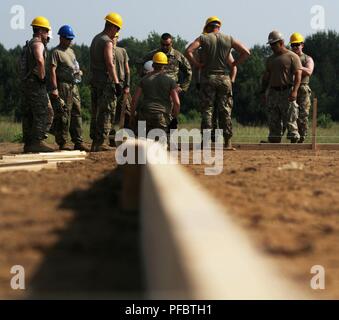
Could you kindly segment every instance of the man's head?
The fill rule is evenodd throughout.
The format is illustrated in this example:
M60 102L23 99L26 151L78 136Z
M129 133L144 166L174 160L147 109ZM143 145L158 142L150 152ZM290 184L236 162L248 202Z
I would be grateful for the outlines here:
M73 31L72 27L68 25L64 25L59 29L58 34L60 37L60 46L68 48L71 44L72 42L75 37L74 31Z
M153 60L153 67L155 71L163 70L164 68L168 63L168 59L165 53L161 52L157 52L153 57L152 62Z
M299 55L301 55L303 51L304 45L304 37L299 33L293 33L290 38L290 44L293 52Z
M123 20L121 16L119 14L115 13L111 12L113 13L109 13L105 18L106 21L105 26L105 32L112 40L115 38L116 32L117 34L122 27L123 25Z
M47 44L48 43L49 33L51 31L51 27L49 22L47 18L41 16L37 16L39 17L34 18L31 24L33 31L34 36L39 37L40 37L42 42L45 44Z
M203 31L204 34L208 33L217 32L220 30L222 23L220 19L216 16L211 16L213 17L210 17L206 20L205 25Z
M160 43L161 47L161 51L165 53L167 53L172 49L173 43L173 39L172 35L168 33L163 33L165 34L162 34Z
M268 43L266 44L269 44L271 48L274 53L280 53L285 49L284 38L282 34L278 31L275 30L271 32L268 37Z

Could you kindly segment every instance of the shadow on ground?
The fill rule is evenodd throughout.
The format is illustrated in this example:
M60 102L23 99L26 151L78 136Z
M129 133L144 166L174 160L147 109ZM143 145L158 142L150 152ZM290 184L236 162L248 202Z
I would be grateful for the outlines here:
M71 209L75 214L74 220L66 230L60 232L60 241L49 251L45 253L45 259L29 284L31 289L30 298L126 298L142 298L144 289L142 278L141 257L140 252L139 217L138 213L122 212L119 208L121 177L120 171L116 170L94 183L88 190L73 192L62 200L61 208Z

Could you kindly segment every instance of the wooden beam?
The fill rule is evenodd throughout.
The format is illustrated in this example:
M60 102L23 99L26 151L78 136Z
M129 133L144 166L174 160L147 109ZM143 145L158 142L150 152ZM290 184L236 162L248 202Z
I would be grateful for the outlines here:
M74 158L85 158L87 154L86 152L82 151L64 151L60 152L47 153L31 154L21 154L8 156L8 155L3 156L2 159L4 161L16 159L23 160L38 160L36 159L43 160L55 159Z
M292 150L312 150L313 148L311 143L296 144L286 143L273 144L271 143L232 143L233 147L237 150L251 150L256 151L265 150L263 151L270 150L287 150L285 151ZM321 144L316 144L317 150L339 150L339 144L328 144L325 143ZM178 149L179 151L183 149L182 146L185 145L186 148L188 144L183 144L179 144ZM189 144L189 150L193 150L193 144ZM212 144L210 148L214 149L214 144ZM225 148L222 149L226 150Z
M26 171L39 171L43 169L57 169L57 163L53 162L49 162L45 160L41 161L34 161L18 163L1 163L0 166L0 172L21 171L21 170Z
M151 164L166 158L171 163L170 159L161 146L152 154L148 153L147 145L137 142L140 153L147 156L147 165L140 166L141 172L139 176L141 183L141 205L142 245L146 277L146 283L149 298L154 299L283 299L307 298L307 294L301 291L285 278L281 274L272 263L263 257L258 248L254 246L247 236L245 231L233 222L227 209L209 194L208 190L203 189L198 182L179 165L163 164Z
M318 106L318 102L317 98L314 98L313 101L313 111L312 128L312 150L316 151L317 149L317 142L316 138L317 128L317 118Z

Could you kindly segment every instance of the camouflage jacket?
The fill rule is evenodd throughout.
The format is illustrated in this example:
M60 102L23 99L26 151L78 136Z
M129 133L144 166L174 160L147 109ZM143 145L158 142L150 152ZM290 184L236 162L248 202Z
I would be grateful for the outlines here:
M165 72L174 80L178 83L183 91L187 91L190 85L192 78L192 70L190 65L188 61L182 53L172 48L167 54L169 64L165 67ZM148 53L143 59L143 63L153 59L154 54L161 51L161 49L157 49Z

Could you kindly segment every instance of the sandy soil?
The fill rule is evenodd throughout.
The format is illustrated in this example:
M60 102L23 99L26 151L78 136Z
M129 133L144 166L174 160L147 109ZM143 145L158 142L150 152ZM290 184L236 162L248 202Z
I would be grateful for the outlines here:
M115 165L114 153L91 154L86 161L59 165L58 170L44 170L37 173L28 172L0 173L0 298L91 298L140 297L143 291L139 250L138 217L137 213L124 213L119 208L121 176ZM20 265L25 268L26 278L26 291L13 291L10 287L10 281L13 276L9 271L13 265ZM13 144L0 144L0 155L21 152L22 146Z
M186 166L213 195L227 207L235 220L246 229L255 244L276 262L280 265L282 274L286 274L301 287L317 298L334 298L339 299L339 152L333 151L322 151L316 156L310 151L238 151L225 153L224 158L224 172L218 176L204 176L204 166ZM310 272L313 265L322 265L326 271L326 291L315 291L310 289L310 281L313 276ZM278 168L293 161L304 166L304 170L278 170Z

